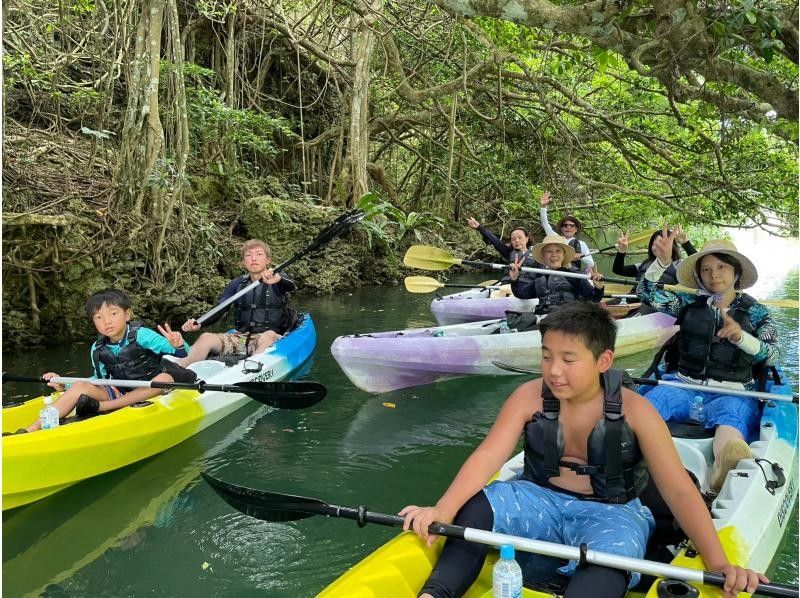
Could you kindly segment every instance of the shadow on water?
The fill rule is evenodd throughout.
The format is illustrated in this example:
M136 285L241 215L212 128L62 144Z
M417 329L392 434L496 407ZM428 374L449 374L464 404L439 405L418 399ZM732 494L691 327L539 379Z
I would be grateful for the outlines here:
M189 441L151 459L74 486L51 497L3 515L3 592L9 596L36 595L59 596L102 596L141 595L310 596L392 536L397 530L318 517L291 523L265 523L234 512L197 478L203 468L235 483L316 497L343 505L365 504L377 511L395 512L406 504L431 504L446 489L464 459L482 438L504 399L526 376L472 377L375 396L354 388L338 367L328 349L336 335L433 325L428 306L434 295L409 295L400 287L362 289L332 297L302 299L299 306L312 312L318 329L318 346L314 359L301 374L324 383L329 390L326 400L305 411L268 411L254 406L244 408ZM4 356L6 369L36 375L48 369L87 374L87 346ZM770 570L776 581L797 583L798 511L794 512L782 551ZM785 351L785 371L797 386L798 311L776 311ZM758 295L797 298L797 270ZM621 359L618 365L640 372L649 364L650 354ZM478 272L453 277L450 281L472 283L486 279ZM21 394L42 389L21 386L2 389L6 393Z

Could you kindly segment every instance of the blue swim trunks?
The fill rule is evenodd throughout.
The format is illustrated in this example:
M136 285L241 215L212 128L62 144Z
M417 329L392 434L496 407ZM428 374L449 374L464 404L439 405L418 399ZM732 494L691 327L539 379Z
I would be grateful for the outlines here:
M719 425L735 427L749 444L758 439L761 414L760 402L756 398L694 391L666 386L657 386L643 389L643 394L657 410L665 421L684 420L689 419L689 411L693 397L698 394L704 397L705 428L713 428ZM662 379L681 381L673 375L666 374Z
M610 504L581 500L570 495L544 488L530 481L519 480L494 482L484 489L494 514L493 531L577 547L584 543L593 550L635 558L643 558L648 540L655 528L655 521L649 509L641 504L638 498L623 504ZM571 561L557 570L570 577L577 566L577 561ZM628 587L635 586L642 575L632 572Z

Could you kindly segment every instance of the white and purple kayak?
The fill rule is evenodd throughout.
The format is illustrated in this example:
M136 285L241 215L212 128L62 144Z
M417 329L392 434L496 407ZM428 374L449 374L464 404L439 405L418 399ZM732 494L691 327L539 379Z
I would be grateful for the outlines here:
M416 386L467 375L514 375L492 364L496 361L527 369L538 369L541 358L541 334L537 331L498 334L502 319L417 329L340 336L334 340L330 350L339 365L354 385L367 392L380 393ZM659 347L677 330L672 316L660 312L617 320L618 328L615 354L617 358Z
M485 289L473 289L466 291L438 297L431 302L431 312L440 326L473 322L505 317L505 311L532 312L538 304L538 299L520 299L513 296L491 297L491 293L497 289L490 287Z
M431 302L430 309L437 322L441 326L488 320L505 317L506 311L525 312L533 311L538 304L538 299L519 299L512 295L500 296L492 296L497 287L488 287L484 289L474 289L438 297ZM640 301L631 299L629 294L627 301L615 304L607 303L603 299L603 304L612 314L616 318L625 317L628 313L641 305ZM628 289L623 285L607 285L611 287L623 287L621 288L611 288L612 292L626 293ZM511 289L506 284L504 288Z

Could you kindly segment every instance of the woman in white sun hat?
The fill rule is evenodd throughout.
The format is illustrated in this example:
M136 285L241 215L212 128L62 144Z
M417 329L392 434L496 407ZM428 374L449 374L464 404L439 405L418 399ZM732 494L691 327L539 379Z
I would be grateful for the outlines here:
M767 308L742 291L754 285L758 276L754 264L728 240L711 240L699 251L681 262L676 272L679 284L698 290L696 294L659 290L655 284L671 261L671 250L676 233L667 231L665 226L664 234L654 241L656 258L637 286L637 294L658 310L676 316L680 329L676 336L677 357L676 376L685 381L750 390L755 387L753 369L776 365L780 359L780 348L775 325ZM755 398L685 390L658 386L645 394L667 421L688 419L690 403L697 394L703 396L706 428L714 428L714 445L715 466L711 479L710 489L716 492L720 490L729 471L742 459L752 457L748 444L757 439L760 419L760 402Z
M535 245L531 251L534 260L540 264L543 269L553 270L553 274L537 274L531 279L523 279L520 275L521 260L515 260L508 275L511 280L511 289L514 296L521 299L539 298L539 302L535 310L535 314L545 314L554 306L561 305L577 299L583 299L599 302L603 295L603 282L600 274L593 272L593 279L560 276L558 271L578 273L578 270L570 265L575 255L575 251L565 238L558 235L547 235L542 242Z

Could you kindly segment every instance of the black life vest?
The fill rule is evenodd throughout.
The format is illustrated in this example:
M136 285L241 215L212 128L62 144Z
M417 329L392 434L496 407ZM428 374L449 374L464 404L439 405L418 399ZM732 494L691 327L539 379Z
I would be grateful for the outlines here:
M257 334L270 330L282 333L285 329L288 317L287 308L287 297L283 294L276 293L272 285L261 283L236 300L234 307L234 325L237 331ZM243 275L236 292L240 291L253 282L248 275Z
M669 266L666 268L657 282L665 284L678 284L677 277L677 271L675 266L675 262L671 262ZM644 276L648 268L656 258L649 258L637 266L637 270L636 279L639 280Z
M576 254L581 253L581 248L579 240L574 237L568 240L568 244L574 249ZM582 258L576 258L571 262L572 266L580 271L582 267Z
M535 314L543 314L548 313L551 307L561 305L577 299L578 297L573 286L566 277L558 275L558 270L554 270L552 274L537 276L534 282L535 295L540 301L535 310ZM571 268L567 268L562 270L572 272L576 270Z
M114 355L108 347L109 339L105 336L100 336L95 342L92 358L97 379L102 377L99 366L101 362L105 367L107 374L107 378L131 380L150 380L159 373L160 355L139 345L136 339L138 331L142 326L141 322L131 322L128 327L127 343L121 350L118 355Z
M722 326L722 318L720 310L707 304L707 297L699 297L696 301L684 307L679 314L676 323L680 328L677 334L677 369L680 374L701 380L710 379L747 383L753 379L752 369L754 362L754 356L748 354L726 339L721 339L715 335ZM743 332L755 335L755 329L749 318L749 311L757 301L747 294L741 294L735 299L727 313L741 326Z
M624 371L610 369L600 377L604 392L603 417L596 423L587 441L587 466L562 460L564 446L561 425L559 421L560 403L547 386L542 382L543 410L534 414L524 431L524 466L522 478L563 493L562 489L549 483L549 479L560 475L560 467L566 467L581 475L588 475L593 491L591 496L578 495L581 499L612 503L625 503L640 495L647 484L649 474L634 433L626 422L622 412L621 390Z

